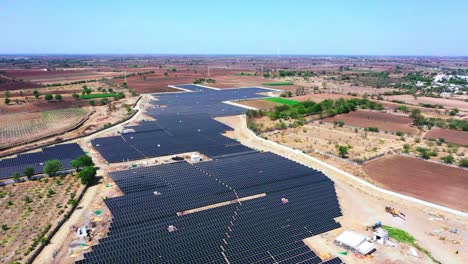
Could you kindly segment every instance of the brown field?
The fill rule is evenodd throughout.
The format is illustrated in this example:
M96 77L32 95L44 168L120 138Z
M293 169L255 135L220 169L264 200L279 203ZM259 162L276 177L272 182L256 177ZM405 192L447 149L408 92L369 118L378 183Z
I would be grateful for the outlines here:
M275 108L273 107L280 105L280 104L273 102L268 101L261 99L257 99L253 100L245 100L236 102L236 103L252 107L263 110L271 110Z
M76 199L82 191L83 188L77 178L70 175L64 177L46 178L39 181L30 181L8 185L0 188L0 205L2 208L0 211L0 224L4 230L0 231L0 263L12 263L16 261L24 263L41 244L41 238L55 227L72 205L67 203L70 199ZM37 241L36 245L32 244Z
M372 161L364 165L364 169L368 175L385 187L391 190L420 199L468 212L468 200L466 196L468 188L468 175L467 170L443 165L436 163L403 156L393 155Z
M0 91L20 90L21 89L28 89L41 87L41 85L35 83L29 82L20 81L14 80L8 78L2 77L0 74Z
M427 134L426 132L425 138L429 138L436 139L443 138L447 142L453 143L464 146L468 145L468 132L464 131L451 130L434 127Z
M407 116L393 114L387 113L364 111L349 112L351 113L336 116L331 118L326 118L322 120L325 122L333 122L338 120L343 121L345 125L364 128L371 127L376 127L380 130L392 132L401 132L409 134L417 134L418 130L410 126L412 122L411 118Z
M84 108L70 108L68 109L54 110L50 111L31 113L4 114L0 116L0 147L4 147L10 145L28 141L62 131L74 125L84 118L88 111Z
M385 99L388 100L397 100L405 102L409 104L416 105L420 105L418 104L423 103L437 105L441 105L448 109L457 108L462 111L468 111L468 102L466 102L458 100L453 100L441 98L423 97L419 97L416 99L411 95L397 95L393 96L386 96Z
M44 84L61 83L68 83L74 81L87 80L98 79L106 77L118 76L124 74L121 72L103 72L91 70L64 70L54 71L32 70L9 70L11 71L6 71L5 75L9 77L15 78L19 80L26 80L32 82Z

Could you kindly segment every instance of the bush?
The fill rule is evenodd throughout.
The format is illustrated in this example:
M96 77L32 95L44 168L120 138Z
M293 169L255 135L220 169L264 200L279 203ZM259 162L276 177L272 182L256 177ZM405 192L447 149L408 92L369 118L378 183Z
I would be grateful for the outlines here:
M46 94L45 96L45 100L49 101L53 99L53 95L51 94Z
M468 167L468 159L466 158L462 159L459 161L459 166L462 167L466 167L464 168Z
M93 100L89 100L89 105L91 106L95 106L95 101Z
M336 147L339 155L341 158L346 158L348 154L350 147L350 146L341 145L337 145Z
M30 181L31 177L35 174L35 171L33 167L27 167L24 171L24 175L27 176L27 177Z
M62 96L63 95L57 94L56 93L55 98L57 101L61 101L63 99Z
M368 131L371 132L379 132L379 129L376 127L369 127L365 129Z
M454 163L455 159L453 155L449 154L451 155L446 156L441 158L441 160L448 164L450 164Z
M396 135L400 137L404 136L404 133L399 131L395 133L397 134Z

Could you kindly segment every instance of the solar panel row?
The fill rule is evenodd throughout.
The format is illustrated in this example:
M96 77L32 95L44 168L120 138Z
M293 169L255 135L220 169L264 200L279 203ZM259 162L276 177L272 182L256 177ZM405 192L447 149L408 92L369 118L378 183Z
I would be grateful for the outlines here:
M47 147L38 152L17 155L17 157L0 160L0 179L4 179L11 178L14 173L19 173L22 175L24 171L27 167L33 167L37 175L43 172L43 165L48 160L56 159L61 162L63 170L67 170L72 169L70 162L77 157L85 154L78 144L74 143L72 144L64 144L51 147Z
M100 241L79 263L127 263L130 259L139 263L226 263L226 259L231 263L321 263L320 259L303 244L302 239L340 227L333 219L341 214L332 182L319 172L271 153L255 153L225 157L192 165L185 162L181 162L112 173L112 178L126 195L108 199L106 203L113 214L113 219L108 236ZM177 216L177 212L230 200L236 199L243 190L246 194L267 192L264 197L193 213ZM167 227L172 225L178 229L174 232L168 232ZM219 170L224 166L227 168L225 175ZM288 203L281 202L284 197L289 199Z

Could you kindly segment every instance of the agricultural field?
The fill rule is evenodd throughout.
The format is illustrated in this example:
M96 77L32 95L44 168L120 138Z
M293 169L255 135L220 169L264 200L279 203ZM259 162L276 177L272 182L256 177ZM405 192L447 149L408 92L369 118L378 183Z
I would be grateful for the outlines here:
M274 82L264 83L261 85L268 86L285 86L294 85L294 83L289 81L280 81L278 82Z
M384 187L394 191L408 195L434 203L446 206L464 211L468 211L468 199L466 199L466 191L468 188L468 175L467 170L462 169L414 158L396 155L391 155L367 163L363 166L365 171L371 178Z
M299 104L299 102L294 100L291 100L279 97L274 97L270 98L266 98L263 100L275 103L288 105L290 106Z
M356 111L345 114L323 119L324 122L328 122L332 123L336 121L343 121L345 125L349 126L365 128L373 127L383 131L394 132L402 132L406 134L418 134L418 129L411 126L412 120L410 117L402 115L392 114L379 112L361 111Z
M0 234L0 263L26 263L26 261L31 255L45 240L46 235L52 230L70 209L83 189L81 184L77 177L68 175L66 176L58 176L54 178L46 178L36 181L28 181L0 187L0 223L1 227Z
M344 145L351 146L347 158L354 161L366 160L390 151L398 151L406 143L399 140L399 137L391 134L377 133L373 133L367 132L362 129L357 130L349 127L336 127L329 123L312 122L297 128L288 128L284 130L278 130L262 133L261 136L273 141L294 148L299 149L307 153L313 152L316 150L336 156L338 156L337 145Z
M275 108L273 107L280 105L280 104L262 99L256 99L252 100L245 100L236 102L236 103L247 106L262 110L271 110Z
M65 83L69 83L74 81L91 80L105 78L109 78L115 76L122 75L122 72L104 72L92 70L82 70L78 69L68 70L46 71L42 69L38 69L34 70L9 70L5 71L5 75L19 80L25 80L30 82L44 84Z
M0 91L7 91L24 89L28 89L41 87L41 85L35 83L22 81L12 80L13 79L2 77L0 74Z
M435 139L437 140L442 138L443 139L447 142L454 143L463 146L467 146L468 144L468 132L466 131L452 130L435 127L425 134L425 138L430 138Z
M446 109L450 109L457 108L461 111L468 111L468 102L467 102L460 100L454 100L442 98L422 97L417 97L416 99L411 95L397 95L393 96L384 96L385 100L389 100L390 101L395 100L404 102L408 104L415 105L425 104L438 105L442 106Z
M31 113L21 113L0 115L0 147L4 147L15 144L28 141L39 138L62 131L76 124L86 116L89 111L85 108L69 108L67 109L55 110Z

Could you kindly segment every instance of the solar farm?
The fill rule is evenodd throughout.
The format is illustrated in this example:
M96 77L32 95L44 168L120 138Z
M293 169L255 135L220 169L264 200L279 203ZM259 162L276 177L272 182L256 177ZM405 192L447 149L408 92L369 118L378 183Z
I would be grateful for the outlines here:
M62 165L62 170L64 171L72 169L70 162L79 156L85 154L76 142L71 144L64 144L51 147L46 147L37 152L22 154L20 154L13 158L7 158L0 160L0 180L11 178L14 173L21 173L28 167L34 168L35 173L39 174L43 173L43 166L46 161L51 160L59 160Z
M231 128L216 121L212 117L244 113L245 109L223 103L224 101L263 97L260 93L269 90L258 88L228 89L220 91L193 85L179 86L188 92L158 95L152 102L154 106L146 112L157 120L148 121L126 128L135 131L117 136L93 139L92 146L110 163L196 151L208 156L211 160L195 163L179 162L114 172L109 175L125 195L118 197L109 198L104 201L112 214L112 220L107 237L100 240L78 263L126 263L130 260L139 263L342 263L338 257L324 262L301 240L341 227L334 219L342 215L338 202L333 182L321 172L269 152L258 152L222 135Z

